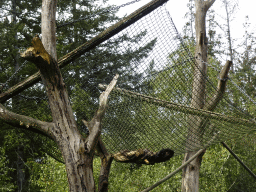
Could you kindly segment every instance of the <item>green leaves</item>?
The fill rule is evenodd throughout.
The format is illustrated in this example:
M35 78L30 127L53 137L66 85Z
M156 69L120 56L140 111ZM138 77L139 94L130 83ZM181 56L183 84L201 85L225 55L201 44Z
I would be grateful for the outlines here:
M0 147L0 191L5 192L9 191L13 191L15 188L15 187L12 181L11 182L12 178L10 176L10 172L13 172L14 170L14 169L9 167L8 164L9 162L5 153L5 149L2 147Z
M146 188L150 186L170 173L176 168L181 165L182 156L174 156L170 161L162 163L158 163L154 165L146 165L138 166L134 164L127 163L127 164L122 163L118 163L114 161L111 167L111 170L109 180L110 185L109 186L109 191L113 191L134 192L141 191ZM165 192L163 191L180 191L181 182L181 172L172 177L172 178L152 191L158 192L157 191ZM94 172L96 169L95 175L98 175L99 171L100 161L99 163L99 158L95 158L94 163Z
M28 160L27 164L30 168L30 182L31 188L34 187L40 187L40 191L45 191L68 192L68 185L65 167L65 164L60 163L56 161L52 158L48 156L44 157L46 158L35 160Z

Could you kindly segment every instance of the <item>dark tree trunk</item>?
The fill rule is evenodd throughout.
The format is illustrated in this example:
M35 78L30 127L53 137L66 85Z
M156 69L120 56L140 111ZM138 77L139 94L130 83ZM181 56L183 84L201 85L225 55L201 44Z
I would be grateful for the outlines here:
M25 177L24 157L24 146L20 143L17 148L17 152L16 150L17 156L16 168L17 174L17 191L20 192L24 190L26 180ZM17 22L17 18L16 13L17 15L16 6L16 0L12 0L12 24L15 26ZM14 61L14 72L16 72L19 68L20 67L19 63L19 59L18 54L16 54L13 59ZM12 108L14 111L17 107L19 100L18 102L18 98L13 98L12 103ZM14 37L16 41L14 47L15 52L17 52L18 49L17 44L18 38L17 33L15 30L15 35ZM19 81L19 80L16 76L14 79L15 83L18 83ZM17 131L18 137L20 137L20 133L18 132Z
M22 192L24 188L25 184L25 175L24 158L24 147L21 145L20 144L17 148L17 180L18 192Z

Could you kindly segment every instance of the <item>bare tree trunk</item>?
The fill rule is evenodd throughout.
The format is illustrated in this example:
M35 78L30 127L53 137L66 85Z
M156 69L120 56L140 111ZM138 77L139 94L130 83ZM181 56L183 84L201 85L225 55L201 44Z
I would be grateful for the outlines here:
M70 191L95 191L95 186L93 176L93 156L94 154L93 149L88 152L85 139L78 131L76 123L69 100L66 88L61 75L60 70L57 64L56 41L56 34L55 17L57 4L57 0L43 0L42 7L42 36L43 46L40 45L39 37L34 39L34 47L39 45L41 50L44 47L49 54L48 59L46 59L40 64L36 64L40 71L41 76L46 87L48 97L54 123L56 125L52 131L54 138L58 144L62 153L65 162ZM40 50L41 54L47 54L42 51Z
M45 49L54 60L57 61L56 40L56 22L55 24L56 18L57 0L42 0L42 1L41 23L42 41L42 42Z
M57 61L56 46L55 17L57 2L57 0L43 0L42 7L42 33L43 45L39 37L34 37L32 42L33 46L27 49L22 55L22 57L33 62L39 69L42 80L46 88L46 92L48 96L50 106L53 120L53 127L47 129L50 135L57 143L62 153L65 162L70 190L79 192L88 191L92 192L95 191L95 185L93 177L93 161L94 151L100 135L101 121L105 113L108 94L113 88L116 82L118 75L111 83L112 88L107 90L101 95L99 108L93 119L88 124L90 132L89 136L85 138L81 135L77 127L66 89Z
M227 0L224 0L223 3L225 4L225 8L227 17L226 19L227 21L227 28L228 28L227 32L229 45L229 49L230 59L233 64L233 56L232 43L231 39L230 24L230 16L228 8L228 4ZM232 69L230 70L234 71L234 67L232 64Z
M108 154L107 150L104 144L101 139L100 137L99 139L96 148L96 150L99 156L100 156L101 162L101 168L99 177L98 190L100 192L107 192L108 190L108 186L109 184L108 179L112 162L114 158L113 157L112 155ZM87 121L83 120L82 121L85 125L85 126L89 128L89 132L92 132L91 127Z
M31 122L25 124L28 129L31 126L35 128L41 125L41 129L54 139L58 145L62 153L65 162L70 191L75 192L95 191L95 185L93 177L93 160L94 152L100 136L101 128L101 122L106 110L107 100L109 93L115 86L118 76L117 74L106 90L100 95L99 108L91 121L87 124L90 131L89 136L85 138L79 133L68 97L67 91L57 63L46 51L43 46L42 43L38 37L34 37L32 42L33 46L27 49L22 55L22 57L34 63L39 68L41 77L46 89L52 114L53 122L50 124L45 122L41 122L30 118L25 119ZM2 117L11 114L1 105ZM12 117L12 123L24 118L19 115L13 121ZM25 125L21 121L20 126Z
M207 71L207 67L205 63L203 63L207 61L207 45L208 41L206 35L205 18L208 10L215 1L216 0L210 0L206 1L202 0L195 0L196 10L195 22L196 34L196 50L195 55L198 59L196 65L194 69L194 75L192 96L191 107L198 108L202 109L204 107L206 94L205 93L206 87L206 83L205 78ZM188 165L183 169L182 182L182 192L199 192L199 172L202 158L202 154L194 160ZM202 122L199 117L190 116L190 120L189 125L191 126L188 132L189 134L187 138L188 143L194 142L192 143L200 148L200 136L202 131L200 126ZM184 158L184 162L194 155L197 152L187 152Z

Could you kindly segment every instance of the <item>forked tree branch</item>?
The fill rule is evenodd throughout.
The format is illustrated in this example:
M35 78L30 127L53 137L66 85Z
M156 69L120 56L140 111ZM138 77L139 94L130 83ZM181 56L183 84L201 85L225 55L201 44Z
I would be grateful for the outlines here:
M99 180L98 186L98 190L99 192L103 192L107 191L108 187L108 179L111 165L114 158L111 154L108 154L107 150L103 142L99 136L98 142L96 146L96 151L97 151L99 156L101 160L101 166ZM87 121L83 120L82 121L84 124L89 130L89 132L91 131L89 125Z
M104 117L107 105L108 97L110 93L113 89L116 84L119 75L117 74L106 88L106 90L100 95L99 102L99 108L92 120L88 123L87 121L83 120L82 120L84 124L88 127L89 131L89 135L86 140L86 144L85 148L88 154L89 153L96 147L96 149L101 159L101 167L99 180L98 189L99 192L103 192L108 191L108 179L111 165L113 160L113 156L109 154L108 153L100 137L101 129L101 122L103 117Z
M204 3L206 10L208 10L210 8L215 1L216 0L209 0L205 1L205 5Z
M227 81L228 79L228 74L230 70L232 63L231 61L227 61L225 65L223 67L219 75L219 78L217 88L214 94L213 95L204 106L203 110L210 111L214 111L219 103L223 97L225 93ZM209 118L203 117L199 120L199 126L201 129L202 130L206 130L204 129L207 124L209 124ZM214 126L212 126L212 128L213 130ZM205 131L202 131L201 135L202 133Z
M98 141L100 134L101 130L101 122L103 117L104 117L107 106L108 97L110 93L113 89L116 84L117 80L119 76L117 73L111 82L107 87L105 91L100 95L99 102L99 107L95 115L92 120L88 123L88 129L91 130L89 135L86 140L87 140L86 144L87 146L85 147L88 153L93 149L94 149Z
M231 61L227 61L225 65L223 67L219 75L219 77L217 89L215 93L212 97L213 98L209 99L208 103L205 104L204 109L205 110L209 111L213 111L222 98L225 92L227 80L228 80L228 75L230 68L232 64L232 62Z
M101 158L105 158L103 157L108 155L107 150L105 146L100 137L99 136L97 147L96 145L96 149L98 153L98 154L100 157ZM89 135L92 130L91 129L91 127L89 127L89 124L86 120L82 119L82 121L84 124L89 130Z

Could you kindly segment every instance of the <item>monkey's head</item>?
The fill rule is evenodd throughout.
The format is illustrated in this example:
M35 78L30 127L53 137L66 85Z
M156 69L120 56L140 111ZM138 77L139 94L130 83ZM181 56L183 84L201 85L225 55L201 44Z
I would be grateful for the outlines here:
M163 162L169 160L172 156L173 158L174 152L174 151L170 149L162 149L162 150L158 152L156 160L156 162Z

